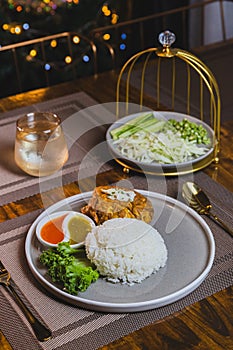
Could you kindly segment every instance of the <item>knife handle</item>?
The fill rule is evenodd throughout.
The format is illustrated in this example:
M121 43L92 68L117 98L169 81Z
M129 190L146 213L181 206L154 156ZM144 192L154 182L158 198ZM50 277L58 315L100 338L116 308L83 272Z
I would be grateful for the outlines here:
M227 232L233 237L233 229L229 228L222 220L213 213L212 212L208 212L208 215L217 223Z

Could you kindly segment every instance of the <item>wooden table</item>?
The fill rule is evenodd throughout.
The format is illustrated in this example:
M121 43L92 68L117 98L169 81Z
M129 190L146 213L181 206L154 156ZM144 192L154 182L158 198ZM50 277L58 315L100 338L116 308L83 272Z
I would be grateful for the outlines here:
M173 349L171 350L180 349L184 350L197 349L233 349L233 286L232 286L213 295L184 309L180 312L160 321L156 322L103 347L102 350L119 349L123 350L136 349ZM117 74L114 72L107 72L94 77L90 77L52 87L37 90L13 96L0 100L0 111L2 112L32 104L80 91L84 91L100 103L115 101L115 90ZM233 152L231 142L233 138L233 120L222 125L221 132L221 147L220 162L217 166L213 164L205 169L205 173L221 184L225 186L228 190L233 191L233 176L232 172L233 156ZM42 208L42 204L39 193L32 197L23 199L0 207L0 220L1 222L37 209ZM119 180L123 175L120 168L116 166L116 169L100 176L98 183L104 183L108 182L108 178ZM73 183L65 186L65 195L70 196L77 193L77 184ZM1 349L11 349L3 335L0 332L0 345ZM147 106L153 108L154 101L148 97L146 99ZM56 200L56 191L53 192L53 200Z

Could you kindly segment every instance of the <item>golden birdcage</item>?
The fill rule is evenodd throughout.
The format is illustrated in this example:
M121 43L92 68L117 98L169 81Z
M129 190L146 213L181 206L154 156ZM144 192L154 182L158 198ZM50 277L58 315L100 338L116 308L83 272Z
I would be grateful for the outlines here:
M213 74L207 66L197 57L191 53L181 49L170 47L176 40L175 34L169 31L164 31L159 36L159 42L163 45L160 47L154 47L146 49L134 55L125 63L120 72L117 83L116 96L116 114L118 120L123 115L130 115L131 97L132 94L138 98L138 105L143 111L145 96L151 96L155 104L153 110L174 112L174 114L180 113L188 118L194 117L198 124L203 124L212 133L211 140L211 147L205 156L199 157L193 161L184 162L183 164L172 164L166 165L144 164L142 165L125 159L114 152L114 156L117 162L121 164L126 172L132 170L159 175L173 175L190 173L201 169L207 166L213 162L218 163L219 159L220 139L220 95L217 82ZM122 114L122 101L125 109Z

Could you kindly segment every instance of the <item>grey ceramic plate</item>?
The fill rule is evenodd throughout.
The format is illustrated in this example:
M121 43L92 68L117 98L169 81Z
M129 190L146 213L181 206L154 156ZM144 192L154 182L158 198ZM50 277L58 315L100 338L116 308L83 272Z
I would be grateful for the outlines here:
M189 115L175 112L163 111L154 111L153 113L156 118L163 120L176 119L174 120L180 121L185 118L194 123L201 125L205 128L210 139L210 144L206 146L207 148L206 153L200 156L181 163L163 164L155 162L149 163L137 161L133 159L129 158L125 158L116 147L113 142L111 135L111 131L116 128L128 122L138 116L146 113L146 112L129 115L120 119L111 125L107 131L106 136L106 141L109 149L111 153L118 162L123 165L127 165L131 168L140 172L148 173L163 174L168 174L173 175L177 173L183 173L190 172L197 164L201 164L199 168L203 168L202 163L212 161L214 149L215 138L213 129L209 125L198 119Z
M110 283L101 278L95 283L90 286L87 291L76 296L70 295L62 290L59 286L53 283L43 267L39 262L39 256L44 248L37 239L35 232L36 225L42 218L52 212L64 210L79 210L88 201L92 194L92 192L76 195L61 201L51 206L36 219L30 228L27 235L25 245L26 257L30 268L36 279L45 287L57 297L76 305L93 310L111 312L132 312L152 309L166 305L182 298L187 295L199 286L204 280L211 268L213 262L215 250L215 243L211 232L208 226L205 222L196 212L189 208L184 204L172 198L156 193L138 190L137 191L150 198L155 209L155 214L151 223L160 232L164 239L168 250L168 260L166 266L157 273L149 277L140 284L136 284L132 286Z

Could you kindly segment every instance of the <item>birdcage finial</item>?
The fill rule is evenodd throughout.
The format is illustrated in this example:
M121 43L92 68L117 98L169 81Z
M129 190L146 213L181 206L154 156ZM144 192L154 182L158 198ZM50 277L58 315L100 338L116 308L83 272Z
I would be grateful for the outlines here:
M157 54L159 56L163 56L170 57L174 56L174 52L172 52L171 45L175 42L176 38L176 37L174 33L168 30L165 31L160 33L158 39L161 45L162 43L163 47L163 48L158 51Z
M168 30L165 31L159 34L159 41L163 46L164 47L169 47L175 42L176 38L175 34L171 32Z

